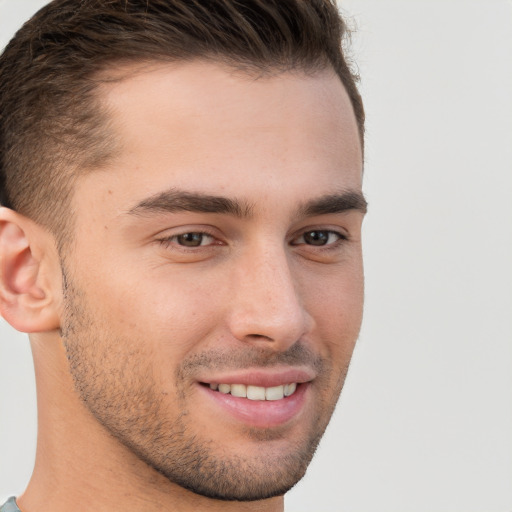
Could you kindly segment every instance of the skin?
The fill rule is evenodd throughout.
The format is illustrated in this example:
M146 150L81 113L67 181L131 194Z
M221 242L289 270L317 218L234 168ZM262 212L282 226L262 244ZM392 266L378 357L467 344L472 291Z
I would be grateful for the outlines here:
M2 314L16 328L31 333L38 391L39 433L35 471L27 490L17 501L24 512L79 510L283 510L283 494L302 476L336 404L360 328L363 299L361 228L365 208L361 193L362 157L354 115L342 83L329 69L315 74L289 72L257 79L212 62L154 66L100 90L121 149L109 166L78 178L73 199L75 237L63 256L57 253L53 236L33 221L4 208L0 209L1 299ZM225 407L204 382L303 379L300 404L283 420L284 401L260 403L260 412L243 420L236 413L239 401Z

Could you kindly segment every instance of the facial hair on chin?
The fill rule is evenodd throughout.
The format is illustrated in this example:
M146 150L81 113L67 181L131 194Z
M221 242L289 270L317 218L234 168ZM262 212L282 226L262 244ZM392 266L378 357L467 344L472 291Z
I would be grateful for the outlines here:
M277 353L264 350L242 349L236 352L223 350L209 350L189 356L176 368L174 377L176 393L173 404L169 405L159 388L148 349L132 340L120 339L110 332L108 324L95 315L85 300L85 295L74 286L68 276L66 280L65 301L65 319L63 323L62 336L76 390L85 405L103 427L141 460L172 482L203 496L223 500L249 501L260 500L284 494L302 478L332 414L346 374L346 368L342 369L334 389L317 404L318 417L310 418L310 426L287 453L272 454L271 441L286 436L286 429L263 432L259 429L246 429L247 438L262 444L257 456L246 458L236 453L227 453L209 438L193 430L190 420L187 383L202 369L235 369L300 364L316 368L318 388L330 386L332 369L330 364L313 353L305 344L297 343L285 352ZM168 414L171 406L174 414Z

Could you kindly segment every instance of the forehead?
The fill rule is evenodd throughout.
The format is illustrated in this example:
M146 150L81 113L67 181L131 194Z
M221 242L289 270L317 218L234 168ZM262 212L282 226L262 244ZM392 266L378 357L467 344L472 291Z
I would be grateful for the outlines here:
M297 71L264 76L254 76L216 63L195 61L189 63L163 64L129 70L120 70L123 79L103 85L100 92L103 105L107 108L113 131L121 148L118 154L101 176L85 176L100 188L115 187L118 198L125 192L134 196L133 201L172 187L203 193L233 195L243 197L265 192L266 187L287 185L292 191L314 186L357 189L361 186L362 158L357 126L348 95L336 74L330 70L309 74Z

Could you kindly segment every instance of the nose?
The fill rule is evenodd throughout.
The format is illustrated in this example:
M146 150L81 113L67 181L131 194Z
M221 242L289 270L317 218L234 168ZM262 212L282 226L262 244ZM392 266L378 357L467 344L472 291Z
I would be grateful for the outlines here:
M284 351L300 339L312 328L313 320L306 310L301 299L299 277L290 266L285 250L273 250L267 249L258 254L254 252L243 260L234 270L234 277L232 299L228 320L230 332L237 340L271 348L276 351Z

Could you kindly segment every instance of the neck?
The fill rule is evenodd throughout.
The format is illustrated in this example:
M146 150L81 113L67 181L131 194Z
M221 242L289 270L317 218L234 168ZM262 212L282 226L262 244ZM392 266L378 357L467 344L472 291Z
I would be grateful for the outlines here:
M108 432L93 416L78 397L67 369L67 362L62 343L56 332L32 338L36 376L38 408L38 436L36 461L33 474L25 493L16 500L22 512L39 512L43 510L84 512L92 510L96 512L124 512L144 510L148 512L171 511L182 512L202 510L228 512L232 510L247 512L278 512L284 510L284 497L280 497L254 502L236 502L215 500L198 495L175 484L149 466Z

